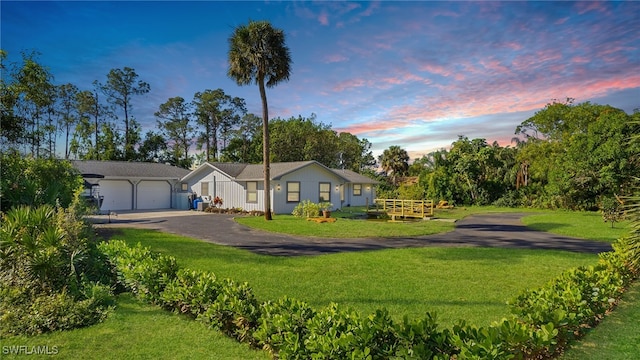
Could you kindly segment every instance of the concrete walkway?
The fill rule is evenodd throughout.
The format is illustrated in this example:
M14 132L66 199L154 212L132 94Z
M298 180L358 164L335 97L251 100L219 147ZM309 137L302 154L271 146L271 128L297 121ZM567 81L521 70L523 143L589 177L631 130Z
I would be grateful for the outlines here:
M255 230L241 225L233 221L233 215L210 214L190 211L159 211L136 213L120 213L110 219L105 215L91 217L98 228L110 232L120 227L148 228L186 236L218 244L231 246L262 254L286 256L315 255L351 251L433 246L466 246L558 250L592 253L611 251L611 244L573 238L532 230L523 225L520 220L526 214L516 213L495 213L470 216L458 222L454 231L442 234L405 238L364 238L342 239L292 236Z

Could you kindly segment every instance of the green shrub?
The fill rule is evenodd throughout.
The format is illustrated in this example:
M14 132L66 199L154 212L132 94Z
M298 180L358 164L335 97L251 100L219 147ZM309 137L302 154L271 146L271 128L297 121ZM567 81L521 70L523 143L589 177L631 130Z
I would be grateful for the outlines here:
M315 312L307 303L286 297L284 297L275 302L269 301L262 304L261 309L261 315L258 326L253 336L256 340L259 346L268 351L275 356L288 359L307 359L306 352L300 350L304 348L304 340L308 332L306 324L308 320L315 316Z
M439 330L435 315L427 312L424 318L411 321L405 316L402 323L397 326L397 330L399 342L396 357L404 359L450 359L456 352L451 340L451 332L447 329Z
M57 204L65 208L73 201L75 192L83 187L82 176L73 168L70 162L65 160L24 157L17 153L10 153L0 152L0 191L0 210L5 212L12 208L20 206L32 206L36 207L44 205L54 206Z
M85 286L88 297L79 301L65 290L55 293L48 294L44 293L30 294L27 290L14 287L0 287L0 337L16 335L34 335L57 330L66 330L91 325L101 321L106 317L111 308L109 305L113 304L113 299L108 286L97 284Z
M124 289L131 292L141 299L153 303L161 303L161 295L166 285L175 278L178 267L175 258L171 256L166 256L153 252L148 248L143 247L139 242L133 249L129 247L122 241L116 240L100 244L100 249L107 255L113 271L115 272L117 279L116 287L120 289Z
M195 318L202 314L207 310L209 306L215 302L218 296L222 292L221 283L217 281L216 277L213 273L204 271L196 271L184 269L179 269L175 278L168 282L161 296L163 306L167 309L175 311L184 314L188 314L192 317Z
M220 293L217 297L214 303L209 306L205 312L197 318L202 321L212 328L217 329L241 342L246 342L253 343L254 340L252 335L257 326L260 315L260 308L251 288L247 283L237 283L230 279L226 279L221 282Z
M299 217L307 217L307 218L320 216L319 215L321 208L320 204L314 203L309 200L303 200L293 209L292 215Z

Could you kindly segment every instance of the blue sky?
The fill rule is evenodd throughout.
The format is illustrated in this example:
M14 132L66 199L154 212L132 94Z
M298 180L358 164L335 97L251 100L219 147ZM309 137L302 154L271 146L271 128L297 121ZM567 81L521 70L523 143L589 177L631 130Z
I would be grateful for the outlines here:
M318 120L371 141L375 156L391 145L400 145L414 158L449 145L461 135L509 144L516 126L553 99L575 98L577 102L590 101L615 106L630 113L640 106L640 2L429 2L423 1L341 2L242 1L156 2L51 2L1 1L0 47L9 53L9 61L19 62L21 50L41 52L39 61L50 69L56 84L72 83L83 89L91 89L93 80L104 82L110 69L131 66L151 87L150 93L135 100L133 114L145 131L156 127L153 113L170 97L179 96L191 101L195 92L221 88L229 95L245 98L250 112L261 114L260 96L256 85L240 87L226 76L228 39L234 28L251 20L267 20L284 31L293 59L291 80L267 91L272 118L316 114Z

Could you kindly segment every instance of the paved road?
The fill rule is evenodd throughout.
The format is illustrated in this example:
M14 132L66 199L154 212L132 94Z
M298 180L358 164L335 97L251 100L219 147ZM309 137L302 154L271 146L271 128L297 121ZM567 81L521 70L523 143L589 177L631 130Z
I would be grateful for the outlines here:
M111 223L107 223L107 217L103 216L93 218L99 228L114 229L121 227L135 227L153 229L195 238L214 243L245 249L256 253L283 256L315 255L340 252L396 248L435 246L468 246L531 249L551 249L577 252L598 253L612 250L610 244L584 240L531 230L522 224L520 220L525 214L515 213L495 213L470 216L457 222L455 230L444 234L405 238L370 238L340 239L291 236L255 230L236 223L231 215L171 211L122 214L111 218Z

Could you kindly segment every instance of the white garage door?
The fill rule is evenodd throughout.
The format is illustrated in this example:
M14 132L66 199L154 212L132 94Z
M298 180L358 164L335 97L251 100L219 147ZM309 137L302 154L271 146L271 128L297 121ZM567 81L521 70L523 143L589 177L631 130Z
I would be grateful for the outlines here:
M137 209L167 209L171 207L171 187L169 183L165 181L153 181L148 180L142 181L137 185Z
M106 211L123 210L130 210L133 208L132 203L133 186L129 181L123 180L103 180L99 182L99 195L104 197L101 209Z

